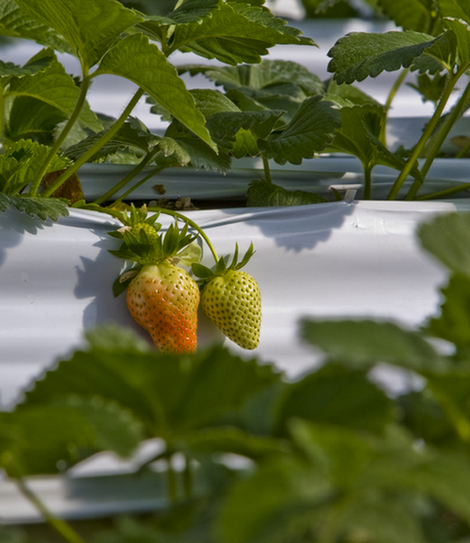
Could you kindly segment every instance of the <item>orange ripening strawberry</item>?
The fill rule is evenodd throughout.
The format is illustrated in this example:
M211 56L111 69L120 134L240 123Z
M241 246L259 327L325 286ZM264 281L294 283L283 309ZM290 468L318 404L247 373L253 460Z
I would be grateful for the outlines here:
M138 263L126 271L114 282L113 289L116 297L127 289L126 301L128 308L134 320L150 334L155 344L162 353L182 354L195 352L197 345L197 312L200 299L199 285L179 264L186 266L199 262L202 248L195 242L195 236L189 235L187 223L179 232L177 223L170 225L164 235L159 233L161 225L155 224L155 219L141 217L145 210L133 210L129 223L119 230L116 236L124 241L120 249L110 251L113 255Z
M134 320L150 334L155 344L162 353L174 353L179 354L195 352L197 347L197 311L200 298L199 287L186 271L164 259L160 264L144 266L137 276L133 278L128 287L126 300L128 308Z
M242 261L238 264L238 245L231 264L228 269L223 258L218 261L213 271L199 264L193 264L193 273L202 279L201 306L206 316L231 340L244 349L253 350L258 346L260 337L261 323L261 296L258 284L252 276L245 272L240 270L249 260L254 252L252 244Z

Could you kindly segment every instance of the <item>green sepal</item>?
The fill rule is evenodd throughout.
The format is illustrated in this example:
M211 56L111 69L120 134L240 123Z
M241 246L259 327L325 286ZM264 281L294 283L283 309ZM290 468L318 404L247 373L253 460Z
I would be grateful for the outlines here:
M202 280L206 280L211 278L214 276L214 272L209 268L199 263L194 263L191 267L192 271L194 275Z
M199 285L202 286L214 277L217 276L222 276L231 270L239 270L247 264L255 252L253 242L250 246L243 257L241 261L238 261L239 255L239 250L238 243L236 243L234 252L231 263L227 268L225 257L221 257L217 262L213 270L201 264L193 264L191 268L194 276L198 278Z

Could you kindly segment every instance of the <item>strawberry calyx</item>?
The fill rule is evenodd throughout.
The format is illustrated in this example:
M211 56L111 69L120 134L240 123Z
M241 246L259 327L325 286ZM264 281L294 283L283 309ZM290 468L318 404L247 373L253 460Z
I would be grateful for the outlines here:
M203 265L198 262L192 264L191 267L193 273L198 279L197 281L200 287L201 287L212 279L217 276L222 276L232 270L240 270L247 264L255 252L254 247L252 242L241 260L238 262L239 254L239 250L238 243L236 243L233 257L230 265L227 265L226 258L222 256L217 262L213 269L210 268Z
M180 231L177 220L169 226L164 234L159 232L161 228L160 224L155 224L158 214L142 220L142 213L147 211L134 209L134 217L130 217L127 224L120 228L113 237L124 240L118 250L108 250L113 255L133 263L132 267L123 271L113 284L113 290L115 297L124 292L132 279L144 266L157 265L166 260L175 265L188 267L199 262L202 252L201 247L197 242L198 234L188 234L189 227L186 223Z

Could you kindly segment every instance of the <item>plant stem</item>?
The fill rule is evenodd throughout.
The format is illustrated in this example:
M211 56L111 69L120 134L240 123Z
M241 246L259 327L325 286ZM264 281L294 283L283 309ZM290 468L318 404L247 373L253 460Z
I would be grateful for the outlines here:
M122 113L109 130L105 132L101 138L71 166L53 183L42 193L42 196L47 197L51 196L63 183L102 148L116 134L130 114L144 93L143 89L139 88L134 95Z
M43 164L40 168L35 181L32 185L29 192L29 196L34 196L38 190L41 182L55 156L56 156L67 136L79 117L84 104L85 103L88 90L90 83L90 78L88 75L84 75L78 99L73 112L54 144L51 148Z
M99 205L108 200L117 192L126 185L148 165L158 151L158 145L152 151L148 152L138 165L134 168L117 184L104 194L94 201L95 204ZM117 201L120 201L136 188L160 171L157 167L152 173L146 176L131 188L130 190L120 197Z
M5 107L5 101L4 88L2 84L0 84L0 141L4 143L4 135L3 133L4 129ZM2 146L3 148L3 143Z
M420 156L425 145L438 123L444 109L461 73L460 72L450 77L439 102L429 122L426 126L418 142L414 148L412 153L396 180L387 198L390 200L395 200L406 178L413 168L416 161Z
M265 155L261 154L262 159L263 163L264 170L265 176L265 180L269 182L270 183L272 183L272 178L269 163L269 161Z
M371 180L372 167L370 163L365 163L367 164L363 164L364 178L364 199L366 200L370 200L371 198L371 194L372 178Z
M170 501L174 504L176 504L178 499L177 497L177 493L176 474L174 469L171 464L171 457L168 461L167 479L168 487L168 494Z
M85 543L83 539L73 530L69 524L53 515L44 504L27 485L22 477L16 477L14 480L22 494L30 501L41 514L48 524L68 543Z
M186 498L190 498L192 496L193 490L193 476L190 464L190 460L186 457L185 462L185 467L183 473L183 477L184 489Z
M385 102L386 121L383 125L379 140L386 146L386 137L387 121L389 110L391 109L391 105L394 98L410 70L408 69L403 69L398 77L395 81L387 97L386 104Z
M425 200L429 200L441 198L445 198L466 190L470 190L470 183L465 183L452 188L447 189L415 198L420 201Z
M432 145L427 158L421 170L421 175L423 179L428 172L431 166L447 136L453 126L462 113L462 110L470 95L470 82L469 82L458 102L452 110L445 122L443 129L439 131L438 136ZM406 197L407 201L413 199L416 195L421 185L417 180L415 180Z

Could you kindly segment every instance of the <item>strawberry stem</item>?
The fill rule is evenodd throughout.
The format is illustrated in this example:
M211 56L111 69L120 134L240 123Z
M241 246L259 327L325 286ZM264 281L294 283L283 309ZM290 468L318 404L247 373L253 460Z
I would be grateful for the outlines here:
M219 261L219 258L216 251L207 235L201 227L195 222L190 219L184 215L178 212L164 208L154 207L149 207L148 209L149 211L158 212L172 216L184 222L185 222L199 233L206 243L211 252L216 263Z

